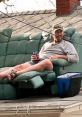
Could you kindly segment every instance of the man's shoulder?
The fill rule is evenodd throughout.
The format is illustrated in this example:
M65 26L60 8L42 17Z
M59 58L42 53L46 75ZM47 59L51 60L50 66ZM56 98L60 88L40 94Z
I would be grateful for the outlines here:
M73 43L69 42L70 41L63 40L63 44L69 47L74 47Z

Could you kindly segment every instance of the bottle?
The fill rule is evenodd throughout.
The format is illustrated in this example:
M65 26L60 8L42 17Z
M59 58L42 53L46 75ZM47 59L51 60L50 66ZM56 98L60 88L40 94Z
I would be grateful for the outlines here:
M33 52L32 56L33 55L36 55L37 59L38 60L33 60L33 62L37 63L39 60L39 56L37 52Z

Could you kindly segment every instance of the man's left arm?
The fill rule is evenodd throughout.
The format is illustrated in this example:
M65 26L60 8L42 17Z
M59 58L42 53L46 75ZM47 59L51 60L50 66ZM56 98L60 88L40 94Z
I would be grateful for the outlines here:
M50 56L49 59L63 59L68 60L68 56L66 55L62 55L57 54Z
M64 52L65 52L67 56L67 60L70 62L74 63L79 61L79 56L73 44L69 42L67 42L64 48Z

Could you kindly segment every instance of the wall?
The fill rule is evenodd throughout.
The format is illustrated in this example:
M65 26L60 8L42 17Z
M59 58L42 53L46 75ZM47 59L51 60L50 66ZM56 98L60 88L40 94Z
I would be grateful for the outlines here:
M79 5L80 5L80 0L56 0L56 14L57 16L66 15L70 14L73 10L74 11L75 8Z

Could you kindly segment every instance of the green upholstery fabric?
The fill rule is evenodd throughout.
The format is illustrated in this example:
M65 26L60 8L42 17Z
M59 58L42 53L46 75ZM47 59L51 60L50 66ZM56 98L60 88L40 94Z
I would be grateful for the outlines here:
M20 75L15 78L14 81L19 82L25 80L23 81L27 80L26 81L36 76L40 75L40 73L36 71L30 71L32 72L27 72Z
M70 64L72 63L70 63L64 59L53 59L52 61L53 65L56 65L61 67L66 66Z
M40 76L36 76L32 78L31 77L30 82L31 82L34 89L41 87L45 84L44 83L41 77Z
M66 36L71 37L75 32L75 28L69 28L64 31L64 32Z
M13 85L7 84L0 84L0 99L8 100L11 99L16 99L17 98L16 94L16 90L15 87L11 86Z
M32 56L33 51L37 51L38 53L39 49L39 45L41 37L41 34L40 33L35 35L33 36L35 37L31 36L33 37L21 35L22 36L13 36L12 39L9 40L7 50L7 54L5 60L5 66L12 66L23 63L30 60L31 54Z
M8 42L10 37L11 37L12 31L12 29L6 28L8 29L4 29L3 31L0 31L0 67L4 67L5 63L6 55Z

